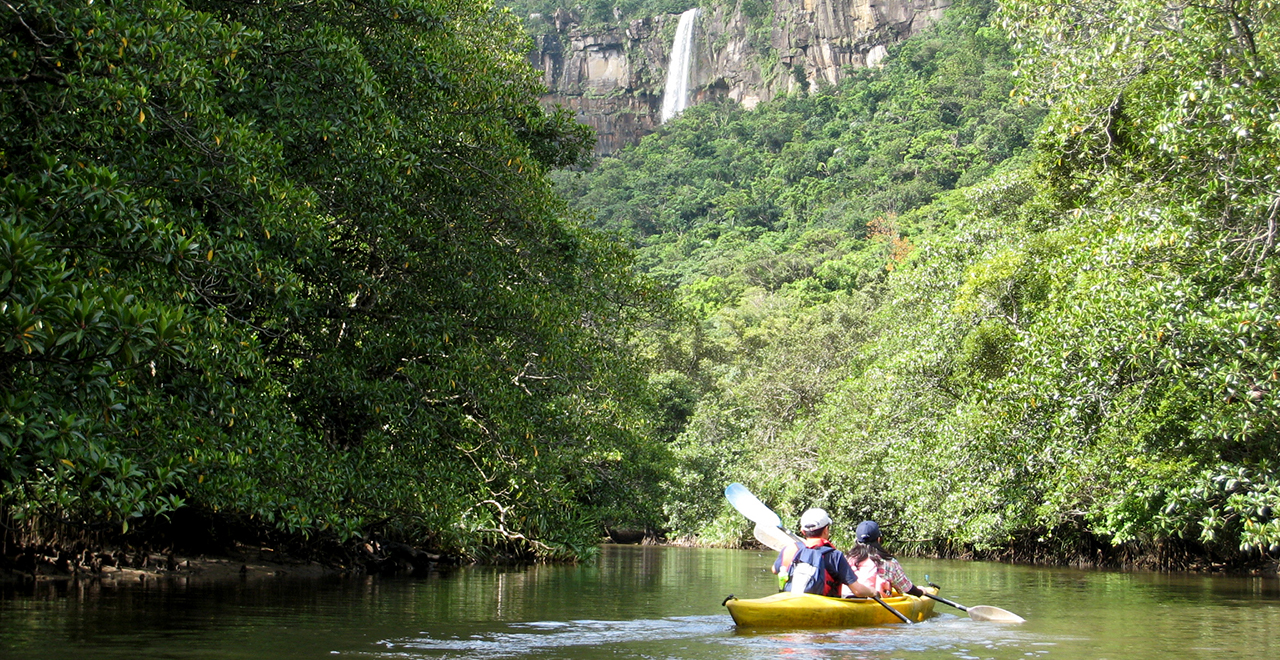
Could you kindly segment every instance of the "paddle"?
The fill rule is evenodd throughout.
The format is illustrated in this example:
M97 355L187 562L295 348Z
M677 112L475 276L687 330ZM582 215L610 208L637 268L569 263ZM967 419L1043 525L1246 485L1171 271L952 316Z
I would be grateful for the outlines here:
M725 490L725 495L731 505L746 517L756 523L753 534L761 543L777 551L797 541L803 542L799 537L782 527L780 517L765 505L744 486L733 482ZM877 595L872 594L873 599L905 623L911 624L910 619L886 603Z
M913 623L910 619L900 612L887 604L879 595L874 593L870 596L877 602L892 613L903 622L909 624L909 625Z
M928 597L966 612L973 621L988 621L1002 623L1022 623L1026 620L1011 612L996 607L983 605L968 607L939 596L925 592ZM936 584L932 583L926 574L926 582L936 589L941 588Z
M756 523L758 527L776 528L794 542L804 542L798 536L783 527L780 517L753 494L744 486L738 483L733 483L725 488L725 496L732 506L750 520Z
M760 543L776 551L780 551L787 546L794 545L795 541L782 529L775 527L768 527L764 525L757 524L754 529L754 536Z

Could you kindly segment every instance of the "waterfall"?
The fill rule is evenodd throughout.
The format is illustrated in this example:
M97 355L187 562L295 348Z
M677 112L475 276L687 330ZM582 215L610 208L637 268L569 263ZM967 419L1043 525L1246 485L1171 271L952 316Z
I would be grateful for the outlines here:
M684 110L687 106L687 98L690 75L690 62L692 53L694 24L699 9L695 8L686 11L681 14L672 46L664 92L660 121L664 123Z

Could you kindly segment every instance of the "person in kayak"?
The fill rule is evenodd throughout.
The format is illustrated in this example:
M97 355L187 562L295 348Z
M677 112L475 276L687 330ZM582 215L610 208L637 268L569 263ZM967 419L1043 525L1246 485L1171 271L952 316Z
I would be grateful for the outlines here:
M868 520L860 523L856 531L857 542L848 555L847 560L857 576L859 584L885 597L892 595L895 590L901 593L923 598L925 592L909 580L899 562L881 545L882 537L878 524L874 521Z
M783 547L773 565L773 572L779 575L780 590L798 593L808 593L834 597L840 595L842 587L847 585L853 595L868 597L873 593L871 589L858 582L858 577L851 564L840 551L831 544L829 539L831 519L822 508L810 508L801 515L800 526L804 543Z

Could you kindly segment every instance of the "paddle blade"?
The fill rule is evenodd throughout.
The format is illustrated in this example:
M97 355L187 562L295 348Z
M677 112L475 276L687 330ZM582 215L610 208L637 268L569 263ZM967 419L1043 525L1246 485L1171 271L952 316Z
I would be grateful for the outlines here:
M986 621L1002 623L1022 623L1026 620L1013 613L1003 609L991 606L980 605L969 607L967 611L971 619L977 621Z
M725 496L732 506L750 520L764 527L781 528L782 526L780 517L765 505L744 486L738 483L733 483L725 488Z
M788 534L783 530L777 527L767 527L763 525L757 525L754 529L754 536L760 543L776 551L780 551L787 546L794 545L794 542Z

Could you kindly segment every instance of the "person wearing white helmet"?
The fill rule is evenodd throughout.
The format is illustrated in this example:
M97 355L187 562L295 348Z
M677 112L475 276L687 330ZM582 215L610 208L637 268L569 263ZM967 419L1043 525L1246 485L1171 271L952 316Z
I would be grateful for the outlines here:
M779 576L780 590L785 591L809 593L827 596L840 596L842 585L847 585L853 595L867 597L874 593L870 588L858 582L858 577L842 553L831 544L829 539L831 519L822 508L810 508L803 513L800 520L800 527L804 542L782 548L773 566L773 572Z

